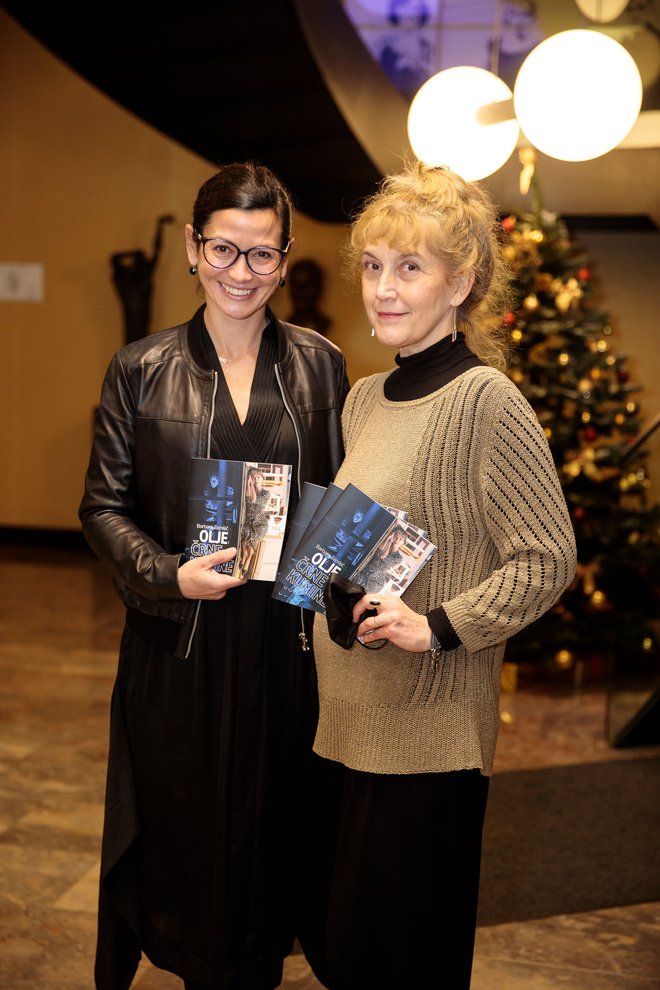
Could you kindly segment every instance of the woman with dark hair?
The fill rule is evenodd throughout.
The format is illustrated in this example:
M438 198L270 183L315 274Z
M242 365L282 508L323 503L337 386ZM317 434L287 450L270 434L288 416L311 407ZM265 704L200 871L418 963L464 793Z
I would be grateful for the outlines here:
M353 223L347 261L359 279L369 324L380 341L394 348L396 369L359 380L351 390L342 416L346 456L335 480L339 487L352 483L383 504L397 506L427 532L437 551L402 596L367 592L353 607L359 641L347 652L330 639L329 630L317 615L314 629L320 710L316 746L327 805L321 812L318 831L330 831L318 949L307 953L324 985L333 990L424 988L469 989L477 910L482 830L499 723L499 681L506 640L549 609L573 579L576 563L575 542L569 514L544 431L528 402L504 373L507 337L502 323L508 285L502 254L497 211L486 190L443 167L431 168L417 162L386 178Z
M317 716L315 669L308 643L307 614L271 599L272 584L220 575L213 566L235 556L234 548L183 563L190 458L204 457L292 464L291 516L304 481L325 485L333 478L343 455L339 417L348 386L342 353L319 334L276 320L267 304L284 279L292 241L290 196L270 169L250 163L225 165L200 188L185 235L190 274L199 278L205 301L188 322L129 344L114 355L105 378L80 513L85 536L111 575L127 611L112 702L95 976L98 990L127 990L143 952L156 966L182 976L187 990L273 990L305 910L298 886L310 837L308 775Z

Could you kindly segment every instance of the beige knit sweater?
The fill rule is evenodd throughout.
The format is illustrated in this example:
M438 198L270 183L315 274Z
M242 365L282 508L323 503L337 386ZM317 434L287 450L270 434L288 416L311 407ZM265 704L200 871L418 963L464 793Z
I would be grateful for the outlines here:
M407 510L413 523L425 529L439 549L402 597L414 611L424 614L442 604L463 645L444 654L436 671L431 666L429 652L411 653L390 645L372 652L357 644L347 652L330 641L324 617L315 616L314 645L319 678L320 718L314 749L321 755L360 770L397 774L477 768L491 775L499 721L499 683L505 640L549 609L574 577L576 558L574 534L547 440L532 408L506 376L490 367L479 367L467 371L436 392L415 401L393 402L384 398L385 373L360 380L349 394L342 418L347 455L335 481L343 488L349 481L381 503Z

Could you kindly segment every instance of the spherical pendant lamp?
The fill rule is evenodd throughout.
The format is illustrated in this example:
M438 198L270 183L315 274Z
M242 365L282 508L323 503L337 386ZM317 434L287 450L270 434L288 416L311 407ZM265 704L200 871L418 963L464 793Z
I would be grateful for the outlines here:
M499 77L481 68L470 66L460 66L441 71L425 82L413 99L408 114L408 134L411 147L418 158L430 165L446 165L467 180L481 179L495 172L508 160L516 146L520 129L511 111L506 119L492 123L484 122L480 112L491 105L511 101L512 91Z
M576 0L576 4L580 11L591 20L603 23L609 22L616 19L625 10L628 5L628 0Z
M591 30L569 30L549 37L530 52L520 68L514 87L514 107L517 120L527 139L538 149L551 157L568 161L583 161L599 157L617 146L632 128L638 116L642 99L642 84L640 74L632 57L620 44L607 35Z

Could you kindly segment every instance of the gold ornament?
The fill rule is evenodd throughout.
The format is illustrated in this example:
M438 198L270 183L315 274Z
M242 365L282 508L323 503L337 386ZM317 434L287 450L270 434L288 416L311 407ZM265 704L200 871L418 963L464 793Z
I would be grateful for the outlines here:
M562 351L558 356L557 360L559 365L564 367L568 365L570 361L570 357L568 353Z
M633 401L629 401L626 405L626 411L630 414L634 413L636 411L637 407L636 403Z
M523 334L521 330L516 328L511 331L511 338L516 344L522 340Z
M590 422L591 420L591 414L587 411L583 411L581 415L581 421L585 424Z
M600 571L600 563L593 561L588 564L578 563L576 569L576 579L581 580L583 594L587 597L591 597L596 592L596 576Z
M561 649L555 655L555 661L558 667L562 669L568 669L573 665L574 659L573 655L568 649Z
M653 641L651 637L645 637L642 642L642 650L649 652L653 647Z
M616 424L619 425L623 425L626 421L626 417L621 413L616 413L614 419Z
M603 591L596 589L591 596L590 602L593 608L597 610L603 610L609 607L609 602L606 595Z
M610 345L605 341L600 339L597 343L597 351L601 353L608 351Z
M535 311L539 305L539 301L535 293L530 293L523 301L523 307L526 311L531 312Z
M602 374L601 369L597 367L593 367L589 373L592 380L597 381L601 378Z
M571 277L565 283L559 278L554 279L551 285L551 289L555 294L555 304L557 308L562 315L566 315L571 309L575 309L579 299L584 295L577 279Z
M519 368L515 368L511 371L510 376L514 383L519 384L524 380L524 375L523 371Z
M522 167L519 179L519 187L521 195L527 195L529 191L535 170L536 156L536 152L534 148L530 146L525 146L520 148L518 155L519 161Z
M619 475L619 469L615 467L598 467L595 462L596 458L596 453L593 447L589 446L579 451L567 451L567 458L561 470L570 478L576 478L582 473L591 480L598 482L609 480Z

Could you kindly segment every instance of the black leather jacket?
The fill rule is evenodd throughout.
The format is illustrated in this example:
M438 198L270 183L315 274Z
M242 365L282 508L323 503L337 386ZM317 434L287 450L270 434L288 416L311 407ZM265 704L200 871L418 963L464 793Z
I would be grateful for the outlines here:
M188 655L199 603L184 598L178 588L177 571L184 546L189 462L192 456L210 457L210 433L217 383L216 372L207 367L203 345L186 323L130 343L115 354L106 374L96 421L95 436L79 514L86 540L111 574L124 605L180 624L178 656ZM334 478L343 457L340 415L348 387L344 357L337 347L319 334L274 319L278 340L278 357L275 370L284 405L294 424L299 450L297 483L299 491L304 481L326 485Z

